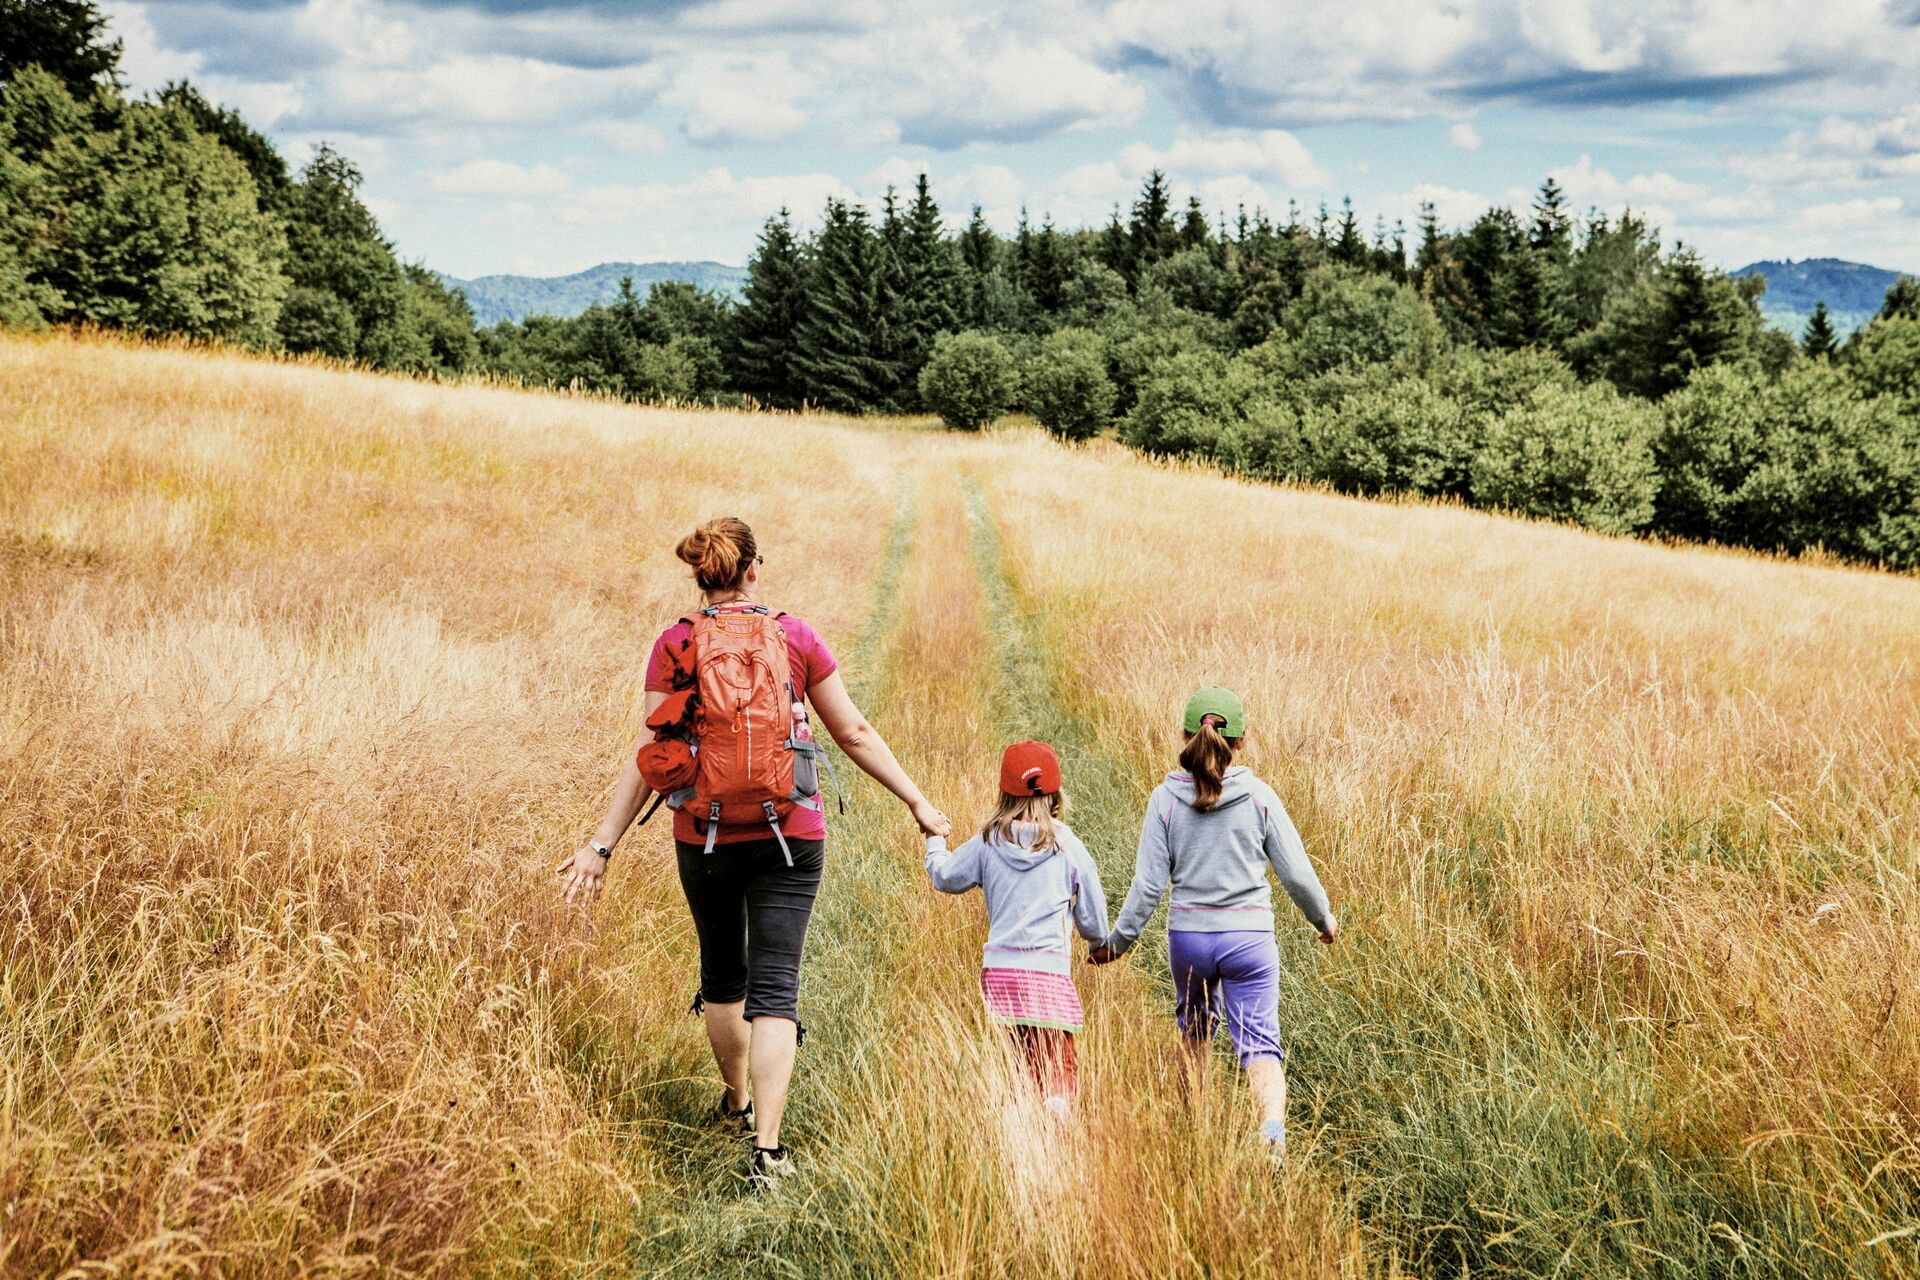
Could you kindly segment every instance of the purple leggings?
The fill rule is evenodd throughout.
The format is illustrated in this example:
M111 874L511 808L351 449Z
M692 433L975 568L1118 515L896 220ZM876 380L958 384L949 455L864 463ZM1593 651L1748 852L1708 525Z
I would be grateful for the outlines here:
M1219 932L1170 931L1167 938L1176 994L1176 1017L1182 1034L1197 1039L1212 1039L1221 1020L1225 1021L1242 1066L1259 1056L1284 1060L1278 1025L1278 949L1271 930Z

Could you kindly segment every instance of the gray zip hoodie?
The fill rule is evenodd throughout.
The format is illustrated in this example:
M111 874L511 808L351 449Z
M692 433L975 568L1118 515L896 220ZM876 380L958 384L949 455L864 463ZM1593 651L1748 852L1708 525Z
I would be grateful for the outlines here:
M1172 772L1151 796L1142 830L1133 882L1107 944L1118 955L1131 948L1172 883L1169 930L1203 932L1274 929L1271 887L1264 872L1270 865L1295 905L1316 929L1325 932L1331 921L1331 907L1291 820L1274 790L1241 765L1226 771L1220 801L1207 813L1193 809L1194 783L1188 772Z
M1106 902L1097 869L1084 846L1065 824L1054 823L1058 850L1035 850L1029 845L1038 828L1016 823L1017 845L979 834L949 853L943 839L934 836L927 841L926 867L934 888L955 895L979 886L983 891L990 924L982 967L1023 969L1062 974L1072 971L1065 921L1069 911L1081 936L1091 942L1102 941L1109 929Z

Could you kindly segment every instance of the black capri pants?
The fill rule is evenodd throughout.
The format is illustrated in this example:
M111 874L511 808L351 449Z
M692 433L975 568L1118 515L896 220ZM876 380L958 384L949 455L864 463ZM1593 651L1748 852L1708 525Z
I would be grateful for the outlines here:
M678 873L694 922L700 949L700 994L704 1001L718 1003L745 1002L745 1019L767 1016L797 1020L800 970L806 932L824 868L824 841L787 839L792 866L776 839L719 844L708 854L702 844L676 842Z

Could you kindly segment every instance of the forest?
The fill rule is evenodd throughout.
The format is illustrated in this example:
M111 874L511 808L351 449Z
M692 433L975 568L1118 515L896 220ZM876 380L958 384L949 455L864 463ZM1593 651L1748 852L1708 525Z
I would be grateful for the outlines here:
M831 198L810 226L781 209L764 223L740 302L681 283L657 283L576 316L477 326L463 295L397 253L360 196L361 175L349 159L323 146L295 173L266 137L183 81L142 100L125 93L103 19L91 2L0 3L0 324L95 326L319 357L422 377L486 377L649 402L937 415L968 430L1020 412L1069 440L1109 433L1146 453L1201 459L1255 478L1318 484L1354 494L1413 494L1577 523L1599 530L1833 555L1900 568L1920 567L1920 282L1902 276L1871 323L1843 343L1818 311L1798 339L1763 323L1757 279L1733 279L1636 217L1575 210L1550 178L1525 213L1494 207L1466 227L1442 227L1428 207L1413 231L1341 210L1208 210L1154 172L1103 227L1060 229L1046 215L1001 235L977 208L953 231L924 174L909 195L889 189L877 207Z

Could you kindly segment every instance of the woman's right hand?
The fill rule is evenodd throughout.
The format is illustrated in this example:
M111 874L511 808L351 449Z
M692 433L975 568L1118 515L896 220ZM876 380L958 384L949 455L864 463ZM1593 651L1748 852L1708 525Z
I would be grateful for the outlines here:
M1323 944L1330 945L1334 943L1339 933L1339 923L1337 917L1330 916L1327 929L1319 933L1319 939Z
M951 833L952 825L949 819L926 799L922 798L910 806L914 818L922 834L928 836L948 837Z
M601 886L609 860L601 855L588 843L570 857L560 863L555 871L565 877L563 884L564 901L569 905L574 904L577 898L583 907L590 906Z

